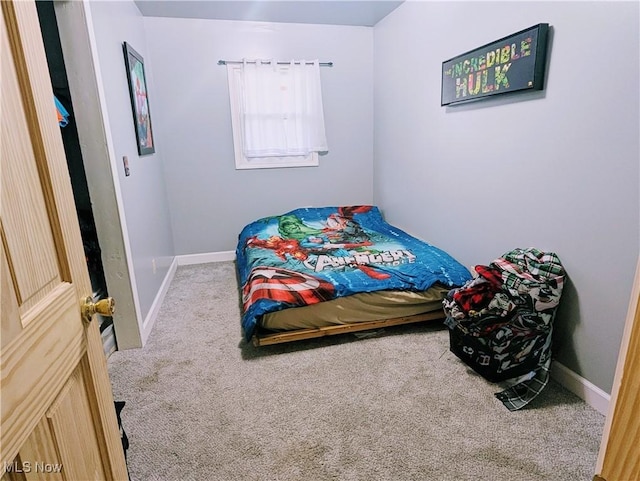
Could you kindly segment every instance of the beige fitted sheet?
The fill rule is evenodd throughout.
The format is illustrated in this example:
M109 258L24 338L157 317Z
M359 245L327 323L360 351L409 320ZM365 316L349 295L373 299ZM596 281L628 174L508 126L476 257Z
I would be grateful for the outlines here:
M437 284L427 290L419 292L390 290L367 293L360 293L323 302L308 306L292 308L263 315L260 324L262 328L272 331L282 331L313 328L336 325L395 318L399 317L410 316L442 309L442 301L450 288Z

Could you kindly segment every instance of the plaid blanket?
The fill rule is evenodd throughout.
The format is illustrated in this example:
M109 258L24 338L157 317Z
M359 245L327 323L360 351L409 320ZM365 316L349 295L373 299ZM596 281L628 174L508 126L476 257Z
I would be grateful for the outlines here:
M510 387L496 395L509 410L516 410L522 408L537 396L548 383L551 358L551 343L553 319L562 294L565 272L557 255L533 248L525 249L519 248L506 253L488 266L475 266L478 276L461 287L451 290L443 302L444 311L447 316L445 323L450 329L450 348L457 356L489 381L511 383Z

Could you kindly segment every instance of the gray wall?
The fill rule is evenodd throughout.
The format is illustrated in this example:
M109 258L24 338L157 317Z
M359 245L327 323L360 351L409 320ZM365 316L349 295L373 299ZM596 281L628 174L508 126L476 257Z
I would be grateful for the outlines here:
M148 48L146 57L153 66L154 86L151 109L164 163L176 255L234 250L241 227L255 219L303 206L317 206L373 202L373 28L363 27L267 23L146 17L144 21ZM235 171L226 67L216 65L219 59L235 60L244 58L311 59L334 62L335 67L321 67L326 129L329 153L320 157L320 167Z
M553 2L405 2L374 28L375 198L388 220L449 251L466 265L487 264L514 247L533 247L556 252L567 270L568 280L556 324L556 359L603 390L610 392L639 249L639 3ZM541 94L526 94L447 108L440 107L441 62L539 22L551 23L552 31L546 90Z
M163 166L166 156L163 152L163 140L160 135L155 134L156 154L138 156L122 46L122 42L127 41L144 58L151 115L154 126L157 115L155 108L158 101L154 94L153 65L147 61L147 45L142 17L133 2L96 2L89 3L92 17L101 75L103 84L113 148L113 168L117 175L116 185L119 187L133 265L135 285L142 317L146 318L159 291L173 258L174 252ZM131 175L125 178L122 157L128 156ZM104 255L109 255L108 251L102 246ZM155 273L153 267L154 261L156 266Z

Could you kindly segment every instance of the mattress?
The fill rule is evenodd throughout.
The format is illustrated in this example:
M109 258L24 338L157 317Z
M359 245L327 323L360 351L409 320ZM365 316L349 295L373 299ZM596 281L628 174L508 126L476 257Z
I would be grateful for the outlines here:
M422 292L384 290L384 291L360 293L302 307L296 307L269 313L263 315L260 324L261 328L271 331L285 331L348 324L417 315L428 312L442 310L442 302L450 288L437 284Z

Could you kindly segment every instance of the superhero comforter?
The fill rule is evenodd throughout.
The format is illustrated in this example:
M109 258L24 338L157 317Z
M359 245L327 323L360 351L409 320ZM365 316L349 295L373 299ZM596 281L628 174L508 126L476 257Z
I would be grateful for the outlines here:
M240 234L236 252L237 266L242 293L243 312L242 327L246 340L251 339L263 314L288 308L309 305L356 293L383 290L403 290L424 291L437 282L450 287L460 286L471 279L471 275L466 268L444 251L417 239L386 222L376 206L348 206L344 207L302 208L277 216L260 219L246 226Z

